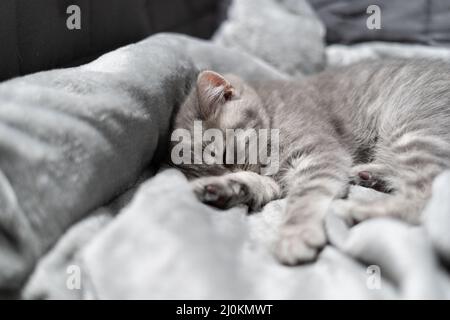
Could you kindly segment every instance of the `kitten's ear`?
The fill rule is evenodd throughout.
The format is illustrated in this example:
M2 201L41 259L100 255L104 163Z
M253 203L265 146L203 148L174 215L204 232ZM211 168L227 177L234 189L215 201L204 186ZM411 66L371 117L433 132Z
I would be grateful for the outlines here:
M217 105L227 101L231 100L235 94L235 90L231 84L221 75L215 72L211 71L204 71L199 74L197 81L197 87L200 105L204 112L210 113L213 109Z

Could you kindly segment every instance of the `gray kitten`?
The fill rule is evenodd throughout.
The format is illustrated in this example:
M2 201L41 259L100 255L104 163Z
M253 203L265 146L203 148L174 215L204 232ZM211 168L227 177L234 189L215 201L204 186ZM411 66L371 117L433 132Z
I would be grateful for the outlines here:
M178 164L188 177L195 178L191 183L196 194L201 201L220 208L246 204L253 210L257 210L270 201L283 196L287 197L286 217L275 251L278 258L288 265L312 260L327 241L324 229L324 217L331 203L338 212L353 222L359 222L368 218L386 216L396 217L412 223L420 223L420 214L430 195L432 181L436 175L450 167L450 65L442 62L415 60L394 60L385 62L369 61L338 69L326 71L299 81L279 81L249 85L236 76L223 76L211 71L199 73L197 83L175 117L174 128L192 129L194 121L201 120L206 128L216 128L223 131L230 128L275 128L280 130L279 171L271 176L260 175L261 165L191 164ZM383 200L335 200L345 198L350 182L390 194ZM189 156L193 158L203 157L192 149Z

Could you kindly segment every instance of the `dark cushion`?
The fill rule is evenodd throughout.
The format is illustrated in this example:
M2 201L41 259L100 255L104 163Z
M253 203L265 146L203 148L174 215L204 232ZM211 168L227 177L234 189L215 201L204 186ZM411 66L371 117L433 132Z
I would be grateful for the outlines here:
M321 19L325 22L327 29L327 42L348 44L366 41L389 41L418 43L432 45L450 45L450 1L446 0L356 0L309 0L318 13ZM381 29L368 29L366 25L367 19L371 15L365 12L370 5L378 5L381 10Z
M210 0L41 0L37 1L23 0L0 0L0 42L2 46L0 53L0 81L16 76L53 68L77 65L87 62L100 55L123 45L138 41L151 34L163 31L168 31L184 33L203 38L209 38L219 24L219 7L220 1ZM81 10L81 30L70 30L65 26L69 15L65 12L70 5L78 5Z

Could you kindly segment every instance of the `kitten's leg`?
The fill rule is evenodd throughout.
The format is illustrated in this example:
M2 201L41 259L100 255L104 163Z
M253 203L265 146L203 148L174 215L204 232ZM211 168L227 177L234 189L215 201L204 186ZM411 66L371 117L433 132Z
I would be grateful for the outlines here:
M327 241L324 228L324 218L333 199L344 196L348 190L349 173L352 162L350 154L336 141L331 138L316 137L315 141L307 141L292 149L291 156L284 163L281 179L283 185L287 191L286 221L282 226L279 240L275 248L275 253L281 262L292 265L313 260L321 248L325 245Z
M241 171L220 176L215 176L199 178L191 182L194 192L201 202L223 209L230 208L239 205L248 205L251 211L256 211L260 209L266 204L272 200L280 198L281 194L279 185L271 178L266 176L262 176L253 172L247 171Z
M392 191L389 197L383 200L366 201L360 200L338 201L335 205L337 212L356 223L374 217L389 216L399 218L405 221L416 224L420 222L420 215L431 194L432 182L437 175L450 167L450 144L443 139L436 136L427 134L422 131L419 133L409 132L401 136L392 143L382 148L383 151L376 160L377 164L368 164L357 169L371 170L378 170L376 174L386 183Z

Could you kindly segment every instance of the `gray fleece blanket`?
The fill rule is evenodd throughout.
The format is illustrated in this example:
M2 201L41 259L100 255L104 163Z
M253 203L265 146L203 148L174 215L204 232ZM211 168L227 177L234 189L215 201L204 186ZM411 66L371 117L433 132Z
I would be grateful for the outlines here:
M271 255L272 245L283 217L284 200L272 202L259 213L247 215L245 207L219 211L197 202L185 178L176 170L166 170L153 177L154 165L164 153L170 119L173 109L184 97L199 68L213 68L220 72L236 73L249 81L297 76L326 67L323 57L327 56L330 65L337 65L358 60L358 48L323 47L323 33L315 31L303 35L312 45L308 48L294 45L300 41L295 33L271 30L270 23L285 18L301 27L305 16L320 25L312 11L294 1L265 0L261 7L254 2L235 2L235 13L245 3L253 3L256 21L258 10L276 8L273 15L265 11L261 32L274 32L270 45L262 41L254 27L258 22L244 23L245 15L230 14L228 29L220 29L212 43L177 35L161 34L111 53L90 64L77 68L47 72L16 79L0 85L0 275L0 292L10 297L12 292L19 292L21 297L31 299L149 299L312 299L351 298L356 299L399 298L450 298L450 278L446 267L450 262L450 240L446 229L450 222L450 172L441 176L435 181L433 196L424 214L424 224L417 228L392 219L375 219L350 228L330 210L326 223L330 242L314 263L296 267L281 266ZM238 40L227 48L227 37L244 28L250 31L255 48L242 48ZM296 51L315 50L322 63L312 62ZM363 192L379 198L384 195L355 186L349 196L357 197ZM292 50L281 59L268 59L279 54L279 43L288 51L292 42ZM392 55L409 50L386 46L381 51ZM369 46L364 52L375 50Z
M284 199L267 204L262 212L247 215L245 208L236 208L226 211L220 211L197 202L185 178L176 170L168 170L143 183L129 205L114 220L110 209L103 209L70 230L50 254L43 258L24 291L25 298L104 299L393 299L450 298L450 278L441 261L450 262L450 241L447 230L450 222L448 189L450 185L450 172L439 177L434 184L434 195L425 213L424 226L412 227L402 222L386 218L364 222L350 229L331 210L326 222L330 242L320 254L316 262L298 267L281 266L271 255L271 249L283 218ZM375 191L354 187L350 197L355 197L368 192L380 197ZM80 270L80 287L70 286L74 270Z

